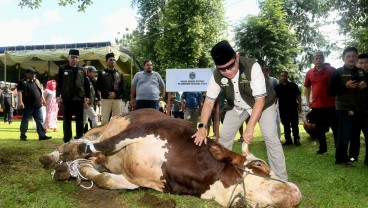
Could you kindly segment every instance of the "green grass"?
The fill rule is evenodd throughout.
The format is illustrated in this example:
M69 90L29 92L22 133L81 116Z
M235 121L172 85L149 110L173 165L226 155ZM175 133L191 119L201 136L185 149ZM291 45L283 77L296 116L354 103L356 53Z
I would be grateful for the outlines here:
M38 160L41 155L50 152L62 143L62 122L59 120L59 132L47 132L53 138L48 141L38 141L38 136L31 123L27 134L29 142L19 141L19 120L15 120L13 124L9 126L0 121L0 207L87 207L85 200L75 197L80 191L75 180L60 182L53 181L50 174L50 170L44 170ZM345 207L368 207L368 167L362 163L366 150L362 146L359 160L353 168L334 164L334 149L332 135L328 132L328 155L318 155L314 153L318 148L318 144L314 146L300 125L302 147L298 147L293 145L284 147L289 180L297 185L301 190L303 197L300 207L312 208ZM163 199L172 199L176 201L176 207L220 207L216 202L209 200L204 200L194 197L159 193L153 190L141 190L123 191L111 191L117 194L118 199L123 203L122 207L143 207L138 201L146 192ZM258 128L257 129L254 141L250 147L250 151L258 157L267 161L264 142ZM240 142L235 142L234 151L240 152Z

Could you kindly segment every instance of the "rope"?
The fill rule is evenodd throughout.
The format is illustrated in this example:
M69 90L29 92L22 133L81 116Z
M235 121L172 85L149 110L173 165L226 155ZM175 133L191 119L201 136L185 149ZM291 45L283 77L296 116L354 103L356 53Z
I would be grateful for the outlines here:
M85 153L87 153L87 151L88 147L89 147L92 153L100 152L96 150L94 146L94 142L95 143L98 141L93 141L86 139L80 139L71 141L70 142L74 143L79 142L77 143L81 143L81 142L86 144Z
M262 176L257 174L255 174L247 170L246 170L242 167L235 165L234 166L237 172L241 178L239 178L232 192L228 203L227 208L230 208L238 197L239 198L248 206L251 207L253 207L247 200L245 197L246 192L245 189L244 178L249 175L252 175L264 178L270 180L272 180L283 183L286 183L286 181L274 178ZM244 185L243 186L243 195L240 194L242 193L239 193L233 197L236 187L240 184ZM247 174L243 177L239 170L240 170ZM257 208L258 207L258 203L257 205L253 208Z
M286 181L279 179L268 177L262 176L257 174L251 173L253 172L248 171L243 168L239 166L233 166L236 168L248 174L260 177L271 180L277 181L283 183L287 183Z
M85 164L87 163L81 164L79 163L83 162L88 161L87 159L77 159L75 160L70 162L66 162L68 166L69 171L72 177L73 177L77 178L78 184L81 187L85 189L89 189L93 187L94 184L93 181L85 177L80 173L79 169L84 166L89 166L87 167L95 168L90 164ZM83 181L81 180L90 181L90 186L84 186L81 182Z

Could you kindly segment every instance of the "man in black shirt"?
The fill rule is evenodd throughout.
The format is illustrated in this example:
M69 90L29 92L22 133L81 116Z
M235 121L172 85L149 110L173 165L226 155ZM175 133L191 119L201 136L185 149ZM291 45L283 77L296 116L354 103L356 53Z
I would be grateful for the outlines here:
M37 72L33 68L29 68L25 70L26 78L19 81L17 86L18 96L19 109L23 109L23 114L21 123L20 128L20 140L24 141L28 140L27 139L26 133L28 129L29 117L32 116L36 122L37 132L39 136L39 140L47 140L52 138L47 136L44 128L43 127L43 120L42 107L45 103L45 100L42 95L42 87L39 81L36 77Z
M13 92L10 89L8 85L6 85L4 90L2 94L1 95L1 105L3 109L4 119L4 123L8 123L7 122L10 124L12 123L13 113L13 109L15 106L15 101Z
M79 50L71 49L68 56L69 63L64 65L59 66L59 69L57 79L56 97L58 104L62 104L63 114L63 132L64 136L63 141L66 143L70 141L72 137L72 129L71 124L73 115L75 116L76 134L75 139L78 139L83 136L84 124L83 117L84 107L84 103L88 103L90 96L90 88L88 79L85 72L82 67L78 65L79 59Z
M123 74L116 69L115 70L116 61L114 53L109 53L105 55L106 60L107 68L103 70L98 73L97 83L97 87L101 94L102 125L106 123L110 120L110 115L117 116L121 115L122 111L122 103L123 105L122 99L125 92L124 91L125 85L124 81Z
M279 108L281 121L284 127L284 136L286 141L284 145L292 144L291 133L290 129L291 127L294 139L294 145L301 146L298 125L299 121L299 117L298 115L301 111L301 93L297 85L293 82L288 81L288 72L282 71L280 74L280 83L274 87L279 101Z

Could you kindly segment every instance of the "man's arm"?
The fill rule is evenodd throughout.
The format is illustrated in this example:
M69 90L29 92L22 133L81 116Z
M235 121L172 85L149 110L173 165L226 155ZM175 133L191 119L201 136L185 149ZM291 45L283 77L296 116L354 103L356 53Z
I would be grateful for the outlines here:
M118 91L115 92L117 98L118 97L121 95L124 95L125 91L124 93L125 89L125 83L123 73L121 73L119 87Z
M246 126L245 132L243 134L243 138L246 143L250 144L252 139L253 139L254 130L255 126L260 118L265 104L265 97L255 98L255 104L254 104L250 118Z
M24 105L22 95L22 91L17 91L18 99L18 105L19 109L24 109Z
M161 100L163 100L165 96L166 90L165 92L165 87L161 87L160 91L161 91L160 101Z
M305 90L305 94L307 106L310 108L312 108L312 106L310 100L310 96L311 88L310 87L306 87Z
M131 85L130 96L130 103L133 109L135 109L135 105L136 101L135 97L136 93L136 87L135 85Z
M302 104L301 97L300 93L297 97L298 105L298 112L300 113L302 110Z

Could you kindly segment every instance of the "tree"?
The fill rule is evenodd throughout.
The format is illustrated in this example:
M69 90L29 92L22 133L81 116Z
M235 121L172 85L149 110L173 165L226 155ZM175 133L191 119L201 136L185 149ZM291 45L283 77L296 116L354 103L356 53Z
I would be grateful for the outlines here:
M79 11L83 12L89 5L93 4L92 0L78 0L77 2L74 0L58 0L59 7L60 6L74 5L77 4L78 6L78 11ZM18 5L23 8L23 7L27 7L33 9L37 9L41 7L42 1L43 0L20 0L19 4Z
M138 9L138 13L140 16L138 22L138 27L134 33L133 41L130 46L131 46L135 49L131 49L133 53L137 54L137 57L141 57L141 60L147 59L151 59L155 64L155 68L158 69L160 68L160 60L158 57L157 53L154 49L156 43L160 37L160 33L162 32L161 26L162 17L162 13L166 3L166 0L153 0L149 1L145 0L132 0L132 6L136 6Z
M174 68L200 68L214 66L210 56L211 47L217 42L225 36L221 35L226 31L226 25L224 22L224 15L223 0L189 0L185 1L179 0L170 0L165 6L162 21L160 25L162 30L160 37L155 45L155 51L157 51L161 64L161 69Z
M299 56L299 63L298 63L300 70L310 67L312 60L312 55L315 51L320 50L324 51L328 54L332 50L333 50L336 43L330 43L328 35L321 32L321 27L325 26L332 23L328 21L328 19L331 9L331 5L328 1L314 0L305 1L289 0L284 0L285 4L283 6L287 14L286 20L291 26L294 32L299 43L299 47L302 48L302 52Z
M283 0L267 0L262 4L262 8L260 12L257 16L249 16L235 29L236 37L236 43L241 54L251 58L257 59L261 66L270 66L270 71L277 74L281 71L284 70L288 71L291 78L296 80L299 76L300 72L296 64L296 58L300 51L297 47L299 43L296 38L296 35L290 31L290 26L286 21L287 14L283 7Z
M330 0L333 5L333 9L339 12L340 19L336 20L339 25L342 34L348 35L353 39L350 41L350 45L355 45L359 51L364 53L368 53L368 44L367 40L368 30L368 0L358 0L350 1L334 0Z

